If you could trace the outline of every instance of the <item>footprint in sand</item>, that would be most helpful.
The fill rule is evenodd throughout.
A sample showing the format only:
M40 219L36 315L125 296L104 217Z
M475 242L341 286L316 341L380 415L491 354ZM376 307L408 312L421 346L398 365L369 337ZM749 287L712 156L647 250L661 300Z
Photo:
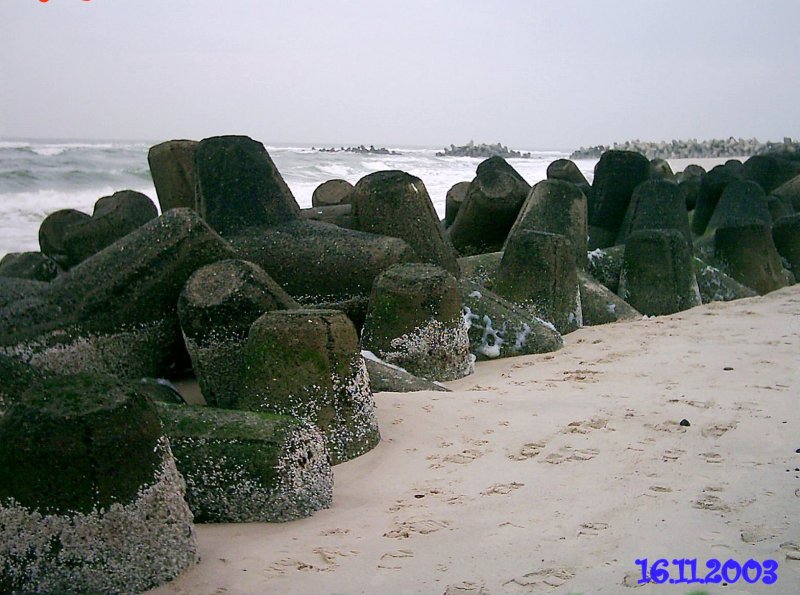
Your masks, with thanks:
M578 536L584 535L591 536L595 536L599 535L599 532L609 529L609 524L602 522L588 522L586 523L582 523L578 531Z
M516 451L512 452L507 455L508 458L517 461L527 460L536 456L546 447L546 442L538 442L526 443Z
M734 429L738 426L736 420L726 424L711 424L707 425L701 429L701 435L704 437L712 437L716 438L720 437L729 431Z
M563 381L571 381L593 383L598 382L597 375L602 375L603 372L585 369L578 369L576 370L563 372Z
M568 446L562 448L556 453L552 453L546 456L543 460L544 462L552 464L560 464L566 462L587 461L592 459L599 454L599 450L591 448L581 449L574 449Z
M780 548L785 554L787 560L793 560L797 561L800 560L800 545L794 542L785 542L780 544Z
M345 535L350 533L350 529L332 528L333 529L324 530L319 533L320 536Z
M413 551L405 549L401 549L385 553L381 556L381 560L378 566L379 569L396 570L402 570L402 564L400 560L407 558L415 557Z
M706 462L714 464L722 463L724 459L717 453L710 452L700 453L699 456L703 457Z
M490 592L486 590L485 586L481 583L469 581L464 581L460 583L448 585L445 590L444 595L490 595Z
M643 424L648 428L656 431L665 432L672 432L685 433L687 428L685 426L681 426L679 422L673 420L670 420L656 424Z
M664 486L654 485L649 487L649 490L653 492L660 493L668 493L672 492L672 488Z
M756 526L742 531L740 535L741 540L745 543L752 544L767 540L776 536L775 533L770 531L762 526Z
M694 508L705 510L720 511L730 511L730 507L723 502L719 497L712 494L704 493L691 503Z
M268 573L283 575L288 571L321 572L328 572L333 570L338 567L337 558L358 555L359 552L354 550L338 550L320 547L311 551L315 555L308 559L304 560L293 558L286 558L279 561L270 566L267 570Z
M666 450L662 456L662 462L673 462L679 459L686 452L680 449L673 449L671 450Z
M569 423L562 433L572 433L585 434L594 430L605 429L613 431L611 428L607 428L608 419L598 417L594 417L589 420L575 421Z
M491 486L481 493L483 495L506 495L526 485L522 483L513 482L508 484L495 484Z
M449 528L451 522L429 519L410 519L395 524L392 529L384 534L384 537L399 539L405 539L420 535L425 535Z
M565 568L547 568L532 572L510 579L502 584L505 593L538 593L544 590L551 590L562 586L575 575L571 569Z
M471 463L476 459L484 455L481 452L473 449L465 449L460 452L443 457L443 461L458 464L467 464Z

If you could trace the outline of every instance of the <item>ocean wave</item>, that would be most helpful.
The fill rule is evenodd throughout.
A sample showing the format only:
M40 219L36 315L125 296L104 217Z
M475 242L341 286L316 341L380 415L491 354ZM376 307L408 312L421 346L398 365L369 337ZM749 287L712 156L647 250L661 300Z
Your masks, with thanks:
M63 209L75 209L91 215L95 203L98 199L122 189L111 185L95 186L95 187L67 192L59 190L39 190L28 192L9 192L0 194L0 219L2 227L0 234L0 257L9 252L34 251L38 250L38 228L46 216L55 211ZM157 204L154 186L140 186L131 189L144 193Z

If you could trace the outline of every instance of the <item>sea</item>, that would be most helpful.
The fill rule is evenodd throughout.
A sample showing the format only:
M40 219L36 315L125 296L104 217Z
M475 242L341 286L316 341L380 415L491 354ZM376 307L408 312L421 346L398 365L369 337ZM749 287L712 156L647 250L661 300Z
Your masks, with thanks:
M158 203L147 160L148 149L158 142L128 141L51 140L0 140L0 257L9 252L38 251L38 228L44 218L55 210L70 208L91 214L96 200L120 190L130 189L142 192ZM364 176L380 170L403 170L423 180L439 217L444 218L446 192L457 182L473 180L480 158L436 156L441 147L388 147L395 155L367 154L340 151L323 153L318 147L292 145L272 146L264 144L301 208L310 207L312 194L317 185L331 179L344 179L354 184ZM569 157L569 153L561 150L515 148L518 152L531 152L531 158L512 158L507 161L532 185L546 178L546 167L556 159ZM591 182L596 160L577 160L576 164Z

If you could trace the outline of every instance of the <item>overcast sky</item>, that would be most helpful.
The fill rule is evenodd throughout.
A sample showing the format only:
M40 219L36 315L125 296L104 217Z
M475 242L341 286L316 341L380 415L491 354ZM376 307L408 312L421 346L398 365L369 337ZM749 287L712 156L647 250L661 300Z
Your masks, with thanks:
M234 133L247 134L266 143L421 145L499 141L516 148L566 148L633 139L756 137L765 141L800 136L800 0L543 1L441 0L88 0L0 0L0 137L143 139L153 141Z

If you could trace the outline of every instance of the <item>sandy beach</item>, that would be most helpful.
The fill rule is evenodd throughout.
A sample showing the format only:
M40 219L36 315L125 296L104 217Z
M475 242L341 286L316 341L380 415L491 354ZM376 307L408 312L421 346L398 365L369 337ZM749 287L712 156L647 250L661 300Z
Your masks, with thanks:
M335 468L334 506L302 521L280 524L197 525L202 563L152 594L282 593L324 594L341 593L691 593L792 593L800 590L800 524L796 518L800 501L800 425L798 355L800 351L800 284L757 298L705 305L673 315L582 329L567 336L560 352L480 363L473 375L447 384L454 392L382 393L376 395L383 442L370 453ZM697 558L699 576L706 576L706 560L777 560L777 582L773 586L739 580L726 585L637 585L642 573L635 559ZM670 577L677 578L677 567L669 566Z

